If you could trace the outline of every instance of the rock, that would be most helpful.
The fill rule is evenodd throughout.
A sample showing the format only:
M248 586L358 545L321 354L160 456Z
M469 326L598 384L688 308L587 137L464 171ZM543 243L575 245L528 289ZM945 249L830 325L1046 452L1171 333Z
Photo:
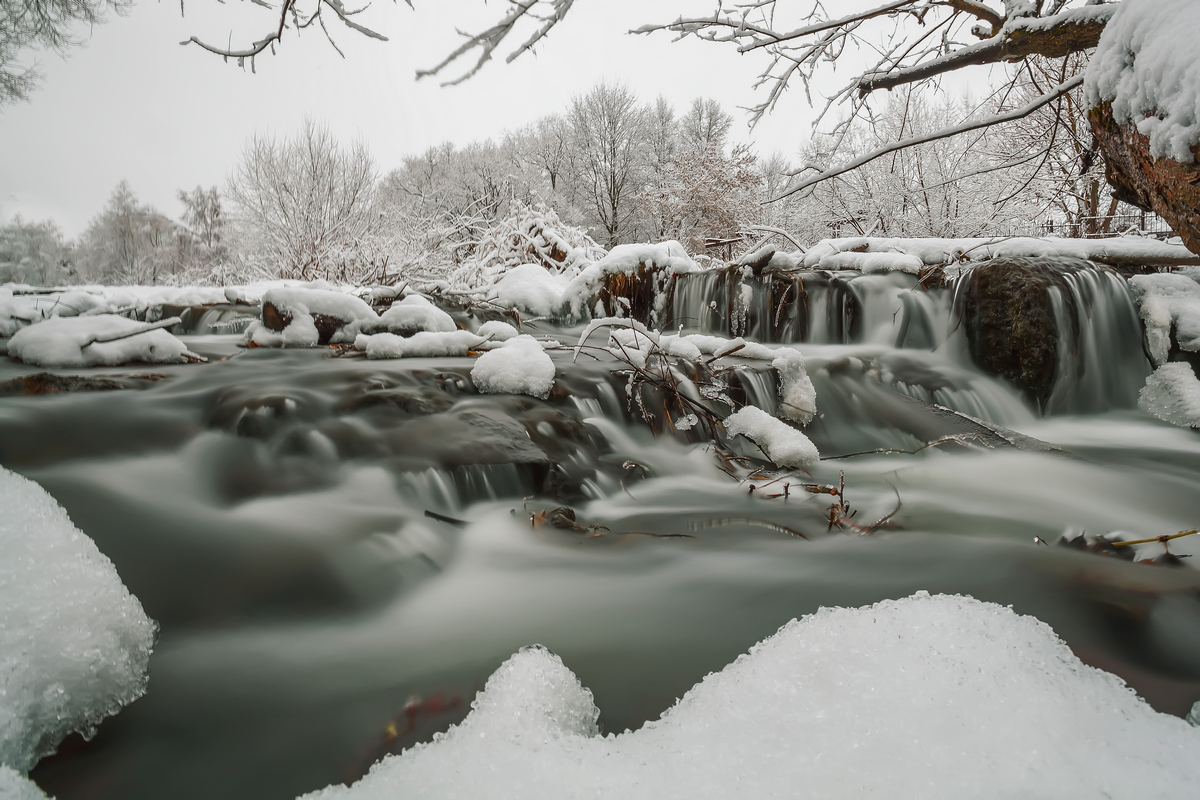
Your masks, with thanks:
M100 391L145 388L150 384L167 377L161 374L149 373L128 376L94 377L63 375L47 372L42 372L6 381L0 383L0 396L20 396L43 395L83 391Z
M1088 115L1094 135L1104 157L1106 178L1119 200L1156 213L1169 223L1189 250L1200 255L1200 145L1193 145L1194 163L1185 164L1170 158L1153 158L1149 151L1149 138L1130 125L1119 125L1113 117L1111 105L1106 102L1089 110Z
M315 326L318 332L318 345L328 345L335 333L349 322L336 316L321 314L312 314ZM264 302L262 308L262 321L265 327L273 331L282 332L292 321L292 316L280 310L271 302Z

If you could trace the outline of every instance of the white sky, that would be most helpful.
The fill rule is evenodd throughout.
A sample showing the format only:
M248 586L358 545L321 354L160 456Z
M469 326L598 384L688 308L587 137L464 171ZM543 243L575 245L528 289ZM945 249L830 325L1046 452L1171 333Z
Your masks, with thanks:
M414 81L415 70L435 64L456 45L455 25L475 31L499 18L506 4L481 0L417 0L415 13L401 1L380 0L360 19L391 38L381 43L332 25L332 32L348 58L340 58L317 29L286 36L278 55L258 58L256 75L181 41L196 33L223 42L232 30L235 47L260 37L270 28L272 13L245 2L192 0L184 18L175 2L140 2L129 15L96 28L86 47L73 51L65 61L52 54L39 59L47 80L30 102L0 109L0 218L54 219L68 236L80 234L120 180L127 179L138 197L174 218L181 212L175 190L223 184L247 139L256 132L291 135L307 116L328 123L339 139L364 138L384 173L403 159L445 139L462 145L564 110L570 98L603 79L623 81L647 102L662 92L681 112L696 95L715 97L741 121L734 138L752 141L762 156L778 149L792 157L809 135L810 110L800 91L792 91L781 107L750 136L738 107L753 102L751 86L764 61L755 56L740 56L730 47L691 40L673 43L669 33L632 37L625 32L643 23L672 20L682 13L711 13L713 0L583 0L535 54L505 65L501 56L461 87L442 88L433 80ZM523 34L504 47L506 56Z

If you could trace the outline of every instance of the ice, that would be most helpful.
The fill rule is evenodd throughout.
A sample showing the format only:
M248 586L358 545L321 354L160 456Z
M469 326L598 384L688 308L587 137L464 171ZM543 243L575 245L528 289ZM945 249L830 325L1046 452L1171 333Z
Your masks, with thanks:
M147 324L114 315L103 314L83 317L53 317L21 329L14 333L8 344L8 354L26 363L57 368L119 365L136 362L151 363L186 363L190 354L183 342L163 329L146 330ZM111 341L98 340L129 333L136 334Z
M485 322L479 326L476 332L479 336L484 337L491 336L491 340L497 342L502 342L507 341L519 335L518 330L513 326L507 323L496 320Z
M1184 362L1171 362L1162 365L1149 376L1137 399L1139 408L1163 421L1183 427L1200 428L1200 383L1190 365Z
M1200 141L1200 61L1194 57L1197 42L1200 38L1200 5L1193 0L1134 0L1121 3L1104 29L1095 52L1089 62L1084 85L1087 102L1091 107L1110 100L1114 118L1119 123L1133 123L1149 140L1150 154L1156 158L1169 157L1184 163L1193 162L1192 148Z
M423 331L408 337L404 337L390 333L383 333L371 335L359 334L354 341L355 348L366 352L368 359L390 359L407 358L465 356L469 350L481 344L485 340L480 336L469 331L429 332Z
M405 334L421 331L432 332L453 332L458 328L449 314L433 305L427 298L415 293L393 303L379 318L379 323L392 333Z
M0 467L0 639L0 764L26 773L39 758L52 752L64 735L76 730L89 737L98 723L142 695L146 690L148 662L157 628L123 584L111 562L71 522L63 508L37 484Z
M561 309L566 281L561 275L553 273L538 264L523 264L510 269L494 284L488 298L505 309L516 309L523 312L539 316L550 316L555 314Z
M525 394L543 399L547 398L553 386L556 372L553 362L536 339L528 335L521 335L506 342L500 347L486 352L477 359L471 371L472 382L480 392L496 394L501 393Z
M748 405L726 418L724 425L729 435L743 435L755 442L776 465L807 470L817 465L820 459L818 449L803 433L756 407Z
M1169 354L1172 328L1181 349L1200 352L1200 283L1184 274L1172 273L1157 273L1133 276L1128 283L1138 304L1139 312L1145 326L1147 347L1154 365L1164 364Z
M807 374L804 358L800 351L793 348L780 347L771 365L777 370L780 380L780 410L784 416L804 424L810 423L816 413L816 392L811 380Z
M1200 733L1180 719L1156 713L1115 676L1082 664L1045 623L970 597L920 594L856 609L826 608L787 625L731 664L692 687L666 714L635 732L598 736L593 698L559 659L541 648L524 648L492 675L464 721L430 743L385 759L354 787L333 786L307 796L311 800L392 800L396 798L690 798L921 798L927 800L974 798L1191 798L1200 779Z
M46 800L47 796L43 793L37 785L18 772L0 763L0 800Z

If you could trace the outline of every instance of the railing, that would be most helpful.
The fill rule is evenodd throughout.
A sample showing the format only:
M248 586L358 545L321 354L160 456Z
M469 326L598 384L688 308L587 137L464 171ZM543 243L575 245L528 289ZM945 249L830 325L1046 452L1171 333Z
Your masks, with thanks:
M1070 238L1106 238L1118 236L1128 232L1165 239L1175 235L1169 223L1158 215L1150 212L1116 214L1109 217L1098 216L1081 218L1070 222L1045 221L1038 226L1040 233L1035 235L1054 235Z

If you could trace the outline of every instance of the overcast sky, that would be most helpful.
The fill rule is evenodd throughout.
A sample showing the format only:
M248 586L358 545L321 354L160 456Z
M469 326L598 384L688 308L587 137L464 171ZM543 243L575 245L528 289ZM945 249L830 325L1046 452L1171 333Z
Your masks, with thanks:
M256 132L291 135L307 115L328 123L339 138L363 137L385 173L407 156L447 139L459 144L499 134L565 108L570 98L604 79L624 82L646 101L664 93L681 110L697 95L716 97L739 120L734 139L752 141L762 156L778 150L792 156L808 137L811 112L799 91L751 135L737 106L753 102L752 84L763 60L737 54L729 47L693 41L672 42L672 35L627 36L631 27L712 10L712 0L583 0L535 54L505 65L500 56L462 86L442 88L433 80L414 81L415 70L432 66L455 47L455 26L475 31L498 19L506 4L476 0L417 0L414 12L403 2L376 1L363 20L390 37L388 42L373 41L334 25L331 32L346 54L344 61L317 30L286 37L277 55L258 58L256 75L181 41L194 34L240 46L261 37L271 26L271 13L245 2L193 0L182 18L177 2L142 2L127 16L96 28L85 46L64 59L51 55L38 58L47 79L30 102L0 109L0 218L55 219L69 237L80 234L120 180L127 179L138 197L172 217L180 215L176 189L223 184L247 139Z

